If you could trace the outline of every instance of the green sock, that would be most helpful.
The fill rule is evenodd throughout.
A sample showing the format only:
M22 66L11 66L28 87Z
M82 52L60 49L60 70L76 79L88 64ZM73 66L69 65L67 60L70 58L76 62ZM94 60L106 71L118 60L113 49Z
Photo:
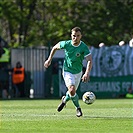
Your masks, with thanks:
M67 102L70 100L69 92L67 90L66 95L64 101Z
M74 104L77 108L80 107L79 102L79 98L77 94L77 92L75 95L71 97L72 100Z

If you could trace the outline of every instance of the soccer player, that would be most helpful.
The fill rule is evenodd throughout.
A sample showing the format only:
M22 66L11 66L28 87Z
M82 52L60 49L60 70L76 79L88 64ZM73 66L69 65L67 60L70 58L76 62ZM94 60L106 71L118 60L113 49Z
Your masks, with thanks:
M61 41L56 44L52 49L48 58L44 63L44 65L47 69L51 63L54 53L55 55L56 50L64 49L65 51L65 57L63 67L63 76L65 83L65 84L68 89L67 93L66 91L66 96L64 96L63 95L62 100L57 109L58 112L60 112L64 107L69 100L73 100L72 101L76 108L76 116L79 117L83 115L79 102L79 98L76 92L77 89L82 78L82 82L88 82L89 80L89 74L92 67L92 57L87 45L82 41L81 42L82 34L80 27L74 27L71 31L71 40ZM84 74L82 74L83 65L82 64L84 57L87 61L87 65Z

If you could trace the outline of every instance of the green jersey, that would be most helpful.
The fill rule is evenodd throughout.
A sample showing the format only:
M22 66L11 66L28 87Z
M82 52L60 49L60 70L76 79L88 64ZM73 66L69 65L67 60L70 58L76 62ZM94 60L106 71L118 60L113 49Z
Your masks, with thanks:
M60 41L60 48L65 50L65 57L63 67L64 71L71 72L69 73L75 74L80 73L82 70L83 65L82 63L84 59L84 57L85 57L90 54L91 54L89 50L87 45L84 42L80 41L80 44L78 46L74 46L72 43L72 40L67 40L69 41Z

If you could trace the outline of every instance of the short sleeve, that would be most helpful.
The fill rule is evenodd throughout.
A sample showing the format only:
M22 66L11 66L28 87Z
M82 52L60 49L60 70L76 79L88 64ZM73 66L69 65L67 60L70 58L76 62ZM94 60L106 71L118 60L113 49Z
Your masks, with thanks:
M60 49L64 49L65 47L66 41L62 41L58 42L60 43Z
M84 52L84 57L86 57L92 53L90 51L87 45Z

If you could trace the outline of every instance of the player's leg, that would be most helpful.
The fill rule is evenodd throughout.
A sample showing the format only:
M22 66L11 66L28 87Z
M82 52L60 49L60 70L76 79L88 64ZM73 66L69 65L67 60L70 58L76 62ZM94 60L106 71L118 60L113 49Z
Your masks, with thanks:
M57 109L58 113L59 112L63 109L66 104L70 99L69 91L67 91L65 96L62 97L62 100ZM70 86L68 85L72 83L69 82L71 82L71 78L70 73L66 72L63 71L63 76L65 83L66 86Z
M80 73L76 74L74 74L75 83L75 87L74 85L75 89L74 87L75 93L72 97L71 95L71 98L76 108L77 114L75 114L79 117L82 116L82 113L79 102L79 98L76 92L77 89L79 85L81 79L82 73L81 71Z
M66 104L66 102L64 100L65 96L63 96L61 100L61 102L58 107L57 110L59 112L63 109Z
M69 95L72 101L76 108L77 106L77 108L80 107L79 103L78 99L79 101L79 98L76 92L76 90L75 85L72 85L68 87L69 93Z
M61 104L59 105L57 110L60 112L64 107L66 105L66 101L67 102L71 99L73 102L77 110L77 115L78 117L82 116L82 112L79 104L79 98L76 92L77 89L80 82L81 76L82 76L82 72L78 74L72 74L68 72L63 72L63 75L65 83L68 89L67 94L66 92L66 96L63 96Z
M76 108L77 113L76 116L78 117L82 116L82 112L79 104L79 98L76 92L76 89L74 85L70 85L72 86L68 87L71 99Z
M63 70L63 76L65 83L65 84L67 88L71 85L75 83L74 78L71 73L67 72L64 72ZM69 88L68 91L66 93L65 97L63 101L66 103L67 102L71 99L69 91Z

